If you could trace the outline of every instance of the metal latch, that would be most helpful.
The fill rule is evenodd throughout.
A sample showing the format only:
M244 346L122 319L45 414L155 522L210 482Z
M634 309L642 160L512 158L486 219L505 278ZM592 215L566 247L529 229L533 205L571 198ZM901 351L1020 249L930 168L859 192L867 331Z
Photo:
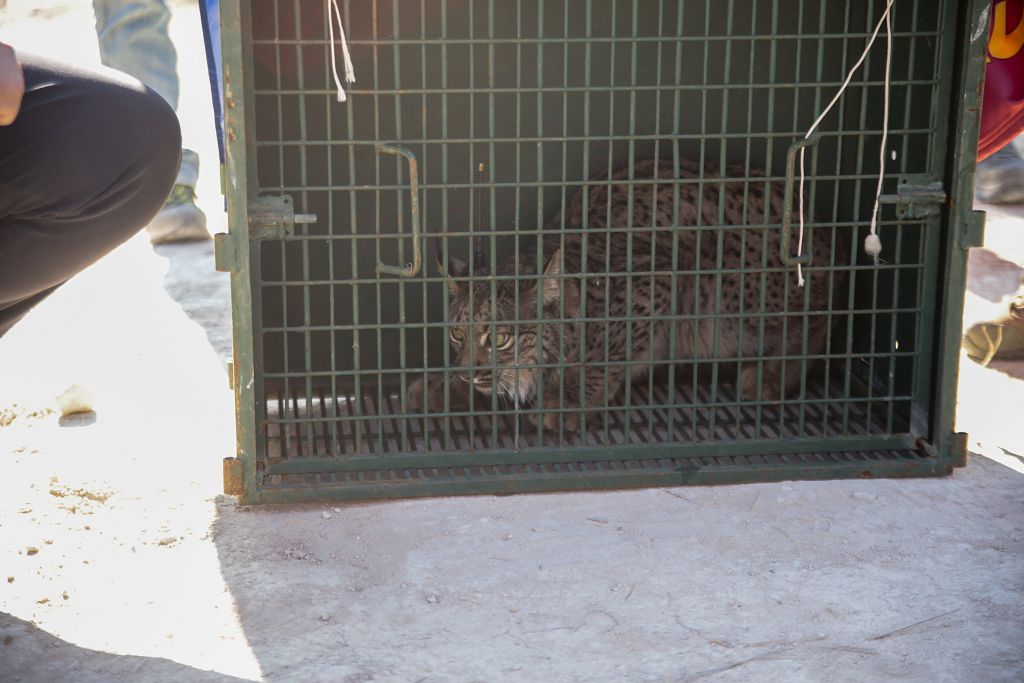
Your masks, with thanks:
M250 201L248 207L249 238L257 240L270 239L286 239L293 236L295 224L309 224L316 223L318 217L314 214L295 214L292 197L285 195L279 196L260 196Z
M234 272L238 269L237 254L234 241L229 233L216 233L214 237L215 270L219 272L229 273Z
M897 218L921 218L938 214L940 206L948 203L948 197L943 187L941 180L933 176L925 175L905 175L898 177L897 194L880 195L878 199L881 205L895 205Z
M259 196L248 203L248 238L254 240L278 240L290 238L294 235L294 224L309 224L316 223L318 217L314 214L294 214L293 199L287 195L278 196ZM239 268L239 247L233 233L219 233L214 235L215 267L218 272L236 272Z

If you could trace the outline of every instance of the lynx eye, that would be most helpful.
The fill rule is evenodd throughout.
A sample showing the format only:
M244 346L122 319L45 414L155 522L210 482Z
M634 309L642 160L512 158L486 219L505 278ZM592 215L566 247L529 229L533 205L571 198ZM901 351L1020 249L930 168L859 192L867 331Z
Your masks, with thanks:
M458 345L462 344L464 334L462 329L456 327L452 327L450 331L449 335L452 342Z
M497 350L506 350L510 348L514 343L514 339L511 335L507 334L498 334L495 339Z

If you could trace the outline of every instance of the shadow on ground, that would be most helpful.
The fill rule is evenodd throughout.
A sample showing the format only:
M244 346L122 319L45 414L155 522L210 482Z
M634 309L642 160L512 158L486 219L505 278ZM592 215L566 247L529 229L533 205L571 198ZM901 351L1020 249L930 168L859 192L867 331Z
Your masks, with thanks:
M182 309L189 318L204 329L209 343L223 363L232 358L231 305L229 275L215 271L213 241L206 241L156 246L154 251L168 262L168 271L164 279L164 287L168 294Z
M8 681L40 681L75 680L84 675L89 680L127 681L132 680L144 680L148 683L178 683L184 681L200 683L227 683L246 680L210 671L205 671L162 658L112 654L80 647L60 639L26 621L0 611L0 677Z

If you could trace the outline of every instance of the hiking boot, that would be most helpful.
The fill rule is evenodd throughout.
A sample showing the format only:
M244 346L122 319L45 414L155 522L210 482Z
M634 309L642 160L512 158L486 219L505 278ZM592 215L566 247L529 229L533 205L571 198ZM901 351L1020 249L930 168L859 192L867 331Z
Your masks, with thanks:
M982 365L986 365L993 360L1011 360L1024 359L1024 293L1016 297L1010 302L1007 314L994 320L977 323L967 330L962 341L963 347L969 357Z
M152 244L205 240L211 239L207 226L206 216L195 204L195 192L193 187L182 184L176 184L164 206L146 228Z
M976 165L975 196L977 200L995 204L1024 204L1024 161L1012 142Z

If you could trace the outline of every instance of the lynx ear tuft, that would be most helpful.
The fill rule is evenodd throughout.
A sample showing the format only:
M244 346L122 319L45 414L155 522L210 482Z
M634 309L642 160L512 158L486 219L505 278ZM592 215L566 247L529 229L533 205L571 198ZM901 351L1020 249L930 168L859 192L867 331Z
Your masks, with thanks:
M561 299L564 282L562 276L561 250L557 249L549 258L545 267L542 279L543 287L543 301L545 305L559 301Z
M438 271L446 277L448 286L452 295L460 295L463 286L456 282L455 278L464 278L468 273L468 266L465 262L450 254L446 266L442 261L442 250L440 242L437 242L435 250L435 258Z

